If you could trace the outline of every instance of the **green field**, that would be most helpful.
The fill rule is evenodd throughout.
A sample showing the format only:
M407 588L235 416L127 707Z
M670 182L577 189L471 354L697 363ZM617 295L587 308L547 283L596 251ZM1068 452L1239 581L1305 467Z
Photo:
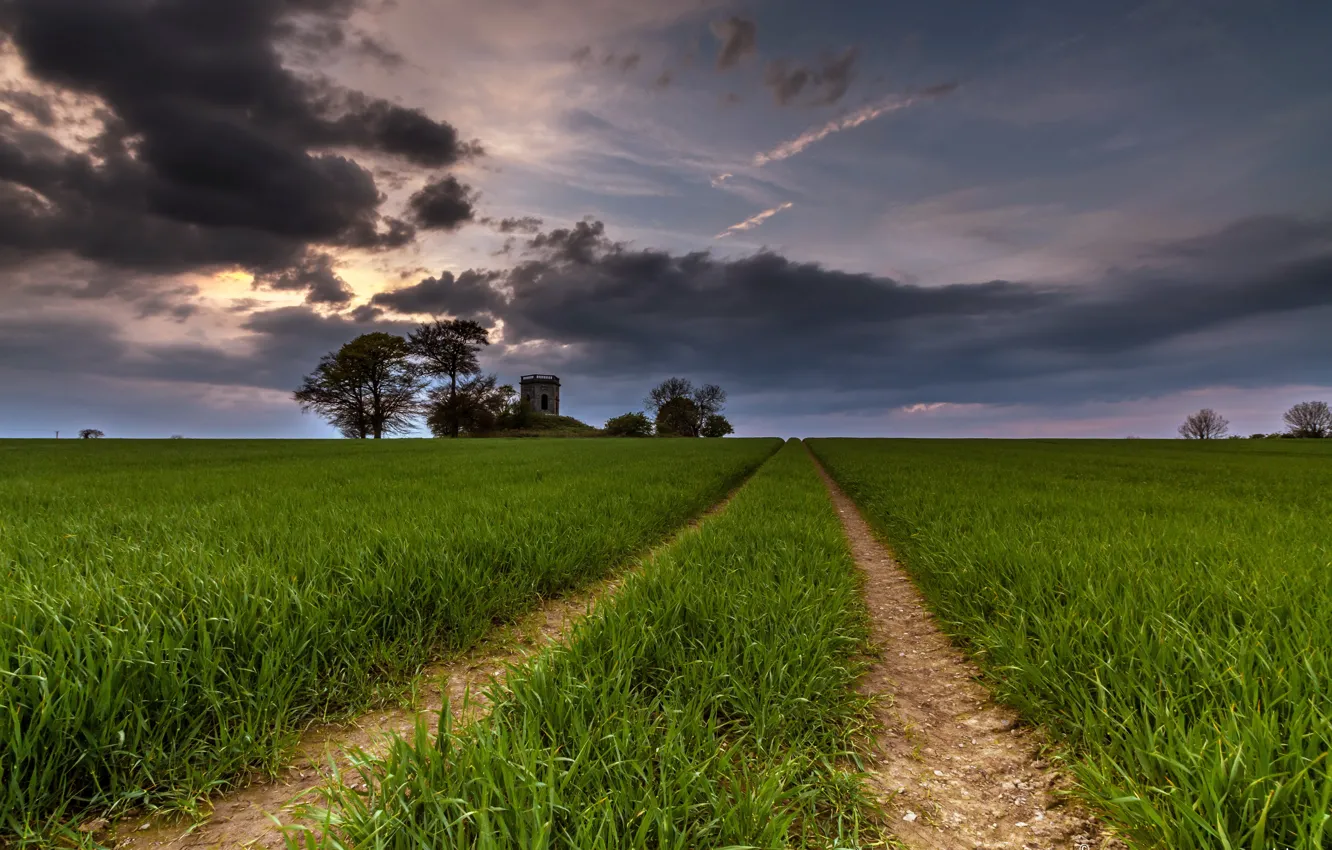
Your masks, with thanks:
M1328 762L1332 738L1332 440L1214 443L829 440L810 441L813 449L899 555L946 626L976 652L996 692L1032 720L1046 725L1077 754L1071 766L1096 804L1140 838L1143 847L1323 849L1332 846L1332 774Z
M0 442L0 831L23 835L98 810L148 802L181 804L216 789L251 768L274 767L305 723L368 705L433 657L468 645L498 621L512 618L539 599L597 578L716 502L778 448L775 440L677 441L542 441L236 442Z
M841 837L844 847L858 846L865 811L856 780L833 763L849 751L862 704L852 688L867 630L857 575L836 514L802 444L792 441L757 473L722 513L677 540L577 629L570 642L496 688L494 711L473 728L419 735L362 768L368 791L336 790L332 796L332 829L321 829L324 847L614 848L829 847Z
M468 728L426 730L361 768L365 790L329 789L325 829L292 840L324 847L700 847L863 846L879 839L880 823L850 768L865 714L852 686L865 659L866 614L840 523L801 443L770 440L407 440L378 442L0 442L0 835L49 841L54 826L143 804L186 807L254 770L275 769L306 725L393 699L423 663L471 645L495 625L633 560L753 475L725 510L662 549L562 645L508 677L489 716ZM946 628L976 655L995 694L1049 730L1089 801L1140 847L1327 850L1332 837L1332 441L922 441L825 439L808 443L901 558Z

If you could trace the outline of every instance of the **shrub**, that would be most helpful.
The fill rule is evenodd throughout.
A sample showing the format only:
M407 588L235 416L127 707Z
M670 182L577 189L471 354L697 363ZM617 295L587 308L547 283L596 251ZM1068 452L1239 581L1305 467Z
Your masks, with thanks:
M647 437L652 435L653 431L652 423L644 412L630 412L612 418L607 421L603 429L606 436L619 437Z

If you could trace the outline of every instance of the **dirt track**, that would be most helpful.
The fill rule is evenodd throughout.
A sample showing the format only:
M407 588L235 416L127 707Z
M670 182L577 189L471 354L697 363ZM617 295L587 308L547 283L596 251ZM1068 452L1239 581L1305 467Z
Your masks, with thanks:
M437 727L446 694L456 717L465 723L479 718L489 710L482 692L493 682L502 681L508 669L549 646L567 638L576 623L591 612L599 602L611 596L657 552L723 509L744 485L744 481L717 504L625 569L572 595L546 601L514 625L497 629L460 657L427 667L418 677L423 686L413 707L370 712L347 724L315 726L304 734L289 767L274 780L257 777L255 783L212 800L211 816L195 824L176 818L161 820L149 818L126 819L115 827L115 847L143 850L194 850L202 848L243 848L270 850L284 846L283 835L274 818L289 824L296 822L291 809L311 799L312 793L331 776L330 764L336 764L345 779L350 772L349 754L359 750L382 755L395 736L410 736L419 718L432 730ZM467 698L465 716L457 714Z
M937 627L909 577L874 534L858 510L820 465L819 469L840 516L857 563L864 575L864 593L872 620L872 639L881 654L859 685L863 693L882 697L874 708L880 729L868 766L868 783L887 813L890 829L904 846L924 850L1076 850L1080 848L1124 848L1122 844L1104 833L1095 820L1061 793L1071 783L1042 758L1039 734L1021 725L1015 712L996 704L976 678L978 670Z

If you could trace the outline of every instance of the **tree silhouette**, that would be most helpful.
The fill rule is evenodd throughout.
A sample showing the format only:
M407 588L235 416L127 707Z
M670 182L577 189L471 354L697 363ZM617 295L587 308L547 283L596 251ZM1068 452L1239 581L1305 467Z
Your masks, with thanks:
M418 366L411 360L407 341L396 335L377 332L359 336L323 358L314 372L306 376L302 385L293 395L305 413L312 410L323 416L346 437L380 439L386 434L399 433L409 430L413 419L420 411L419 396L425 385Z
M465 319L449 320L437 320L419 327L408 336L409 351L420 361L423 374L433 377L450 379L446 395L448 403L442 407L436 406L433 412L455 417L441 423L446 429L436 435L457 437L463 426L462 415L468 405L458 401L459 379L480 374L479 353L481 347L489 344L488 331L477 322Z
M1196 439L1201 440L1222 438L1228 432L1229 422L1211 408L1205 408L1189 416L1179 428L1179 434L1186 439Z
M726 392L716 385L710 384L695 387L689 379L674 377L665 380L651 390L644 402L655 415L658 435L701 436L709 417L719 414L726 402ZM667 430L663 432L663 422Z
M712 414L707 417L702 430L701 435L708 438L719 438L734 433L733 427L725 417L719 414Z
M1327 402L1317 401L1309 401L1296 404L1283 414L1283 419L1288 427L1288 432L1291 436L1306 438L1325 438L1332 437L1332 413Z

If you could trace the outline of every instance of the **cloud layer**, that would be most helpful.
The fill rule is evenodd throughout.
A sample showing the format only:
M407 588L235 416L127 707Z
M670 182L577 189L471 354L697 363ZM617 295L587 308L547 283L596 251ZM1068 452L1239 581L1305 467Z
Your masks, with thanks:
M1314 380L1332 344L1315 326L1332 314L1332 222L1272 218L1243 221L1205 237L1148 247L1141 267L1113 273L1095 286L1053 286L1001 281L922 287L870 275L844 273L766 252L736 259L635 249L608 239L599 221L534 236L526 245L533 256L510 271L441 276L376 298L376 304L402 313L484 314L503 324L506 340L557 344L569 368L588 374L679 372L705 374L751 392L761 388L778 367L785 389L855 391L867 405L900 397L904 404L1040 401L1126 398L1187 388L1202 369L1221 381ZM1248 234L1246 265L1227 269L1237 232Z
M413 226L380 211L384 199L369 169L349 157L349 152L427 170L452 166L481 152L451 125L415 110L335 84L320 75L287 67L283 53L336 51L347 46L347 20L357 7L353 0L244 0L234 3L133 3L98 0L8 0L0 24L34 82L60 93L59 103L30 90L20 98L29 123L0 111L0 263L12 265L45 255L68 254L123 268L160 272L235 266L266 274L305 267L310 246L374 250L399 247L413 240ZM81 143L62 124L96 127L93 137ZM435 226L434 210L415 210L424 227Z

